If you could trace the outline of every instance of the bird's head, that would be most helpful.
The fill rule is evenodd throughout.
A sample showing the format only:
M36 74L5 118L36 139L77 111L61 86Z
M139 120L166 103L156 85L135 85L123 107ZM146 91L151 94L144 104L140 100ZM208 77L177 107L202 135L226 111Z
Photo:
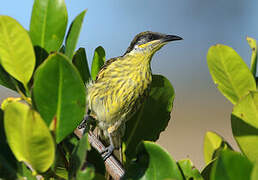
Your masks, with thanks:
M182 38L178 36L174 35L170 35L162 34L157 32L145 31L147 32L138 33L140 34L136 35L125 53L125 54L132 53L144 53L152 55L162 47L166 44L171 41L182 40Z

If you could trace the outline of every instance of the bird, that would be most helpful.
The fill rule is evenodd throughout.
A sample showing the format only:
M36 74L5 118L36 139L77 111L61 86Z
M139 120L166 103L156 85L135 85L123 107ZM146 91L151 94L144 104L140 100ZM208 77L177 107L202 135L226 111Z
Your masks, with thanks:
M159 33L160 32L145 31L136 35L123 55L108 60L101 68L95 80L91 81L86 85L87 93L86 101L87 107L87 115L83 122L87 121L89 117L95 120L98 128L100 129L102 139L109 141L109 145L102 153L104 160L106 160L113 152L115 148L119 148L121 145L121 137L123 136L125 129L125 122L129 120L143 105L144 101L148 96L150 91L150 87L152 80L151 61L154 54L165 45L169 42L174 41L181 40L184 39L176 35L170 35Z

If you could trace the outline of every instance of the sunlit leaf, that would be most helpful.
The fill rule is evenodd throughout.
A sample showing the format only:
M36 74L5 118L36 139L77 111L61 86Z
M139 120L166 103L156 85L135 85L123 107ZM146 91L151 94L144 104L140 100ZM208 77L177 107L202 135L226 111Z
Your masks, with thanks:
M235 105L231 117L231 121L233 134L241 150L251 161L255 161L258 160L258 106L258 92L251 92L240 101L239 102L239 103Z
M50 167L54 160L55 149L53 140L49 130L45 123L37 112L32 109L27 105L20 102L12 102L5 107L4 116L4 124L7 140L9 145L11 149L18 161L23 161L29 163L33 168L35 170L39 172L44 172Z
M30 30L29 32L34 46L39 46L44 49L49 53L52 51L57 51L60 47L62 44L66 30L68 17L65 2L64 0L35 0L34 3L32 11L30 26Z
M215 133L210 131L208 131L205 136L204 143L204 157L206 165L210 163L214 158L218 156L219 152L222 150L228 149L232 149L228 143L224 141L222 137Z
M218 44L219 45L212 46L209 50L207 56L207 61L210 72L211 75L215 84L218 84L218 88L224 96L230 100L235 105L243 96L247 95L249 91L253 91L257 89L256 88L255 80L251 72L248 67L243 60L235 51L235 50L230 47L224 45Z
M210 179L213 180L242 180L246 179L246 180L250 179L250 177L252 169L252 165L250 161L245 157L240 154L240 153L227 150L228 151L223 151L219 157L214 163L211 174Z
M183 173L184 179L187 180L204 180L199 171L198 172L198 168L197 170L189 159L184 159L186 160L182 160L178 161L178 164L180 168Z
M26 30L14 19L8 16L0 16L0 62L6 72L7 72L20 82L27 88L27 84L31 78L35 65L35 56L33 47L29 36Z
M133 162L129 165L128 169L124 178L125 179L149 180L156 179L170 179L183 180L183 178L179 169L176 163L166 151L158 145L152 142L149 142L145 141L138 146L137 151L137 160Z
M84 11L79 14L74 20L70 26L67 37L66 36L65 47L65 54L67 55L69 59L72 59L73 54L76 47L76 46L79 36L81 29L81 28L84 18L86 11L85 9Z
M103 47L100 46L95 49L92 63L91 70L91 76L93 80L95 80L98 73L102 66L104 65L105 61L105 51Z
M47 124L48 125L52 124L55 131L56 136L56 140L58 143L62 140L76 128L82 120L85 112L85 88L83 83L78 72L71 62L62 54L57 53L49 56L45 62L38 68L35 74L34 80L33 95L33 102L35 103L36 107Z
M255 77L256 77L257 61L257 47L256 40L250 37L248 37L246 38L249 45L252 51L251 62L250 69L254 76Z

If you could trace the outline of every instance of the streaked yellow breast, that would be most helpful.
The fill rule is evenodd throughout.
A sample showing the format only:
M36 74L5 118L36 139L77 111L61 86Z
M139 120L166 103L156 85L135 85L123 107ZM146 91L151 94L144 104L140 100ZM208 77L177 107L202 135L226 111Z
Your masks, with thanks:
M89 107L91 111L96 117L102 129L106 129L116 123L121 121L125 121L131 117L139 108L147 95L148 94L151 81L150 57L143 56L137 55L126 55L126 56L119 58L110 64L104 69L100 72L99 77L96 82L92 83L88 85L88 93L87 100Z

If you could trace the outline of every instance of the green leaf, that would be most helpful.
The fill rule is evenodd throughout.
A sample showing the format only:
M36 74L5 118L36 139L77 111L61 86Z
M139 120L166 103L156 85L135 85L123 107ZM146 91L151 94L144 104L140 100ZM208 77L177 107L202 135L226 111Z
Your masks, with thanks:
M66 38L65 47L65 54L69 57L67 58L72 59L74 51L76 47L76 46L79 36L81 29L82 24L84 19L85 14L87 10L85 10L79 14L74 20L71 24L69 29L68 34Z
M57 51L60 47L62 44L65 35L67 24L68 17L65 2L64 0L35 0L34 3L31 17L30 28L30 35L34 46L39 46L44 49L49 53L53 51Z
M79 143L74 151L71 155L70 163L72 164L71 169L69 171L69 177L70 179L75 178L75 175L78 174L78 173L83 166L86 160L87 151L90 149L90 145L88 141L88 134L84 134Z
M93 80L96 80L97 75L103 65L104 65L105 61L105 51L103 47L100 46L95 49L92 63L91 70L91 76Z
M15 90L16 90L16 88L14 84L11 79L10 75L5 71L1 65L0 66L0 84L10 89Z
M204 180L210 180L210 176L212 167L214 163L216 160L214 160L212 161L204 167L201 173L202 176Z
M39 46L35 46L34 49L36 57L36 70L38 66L44 62L45 59L46 61L46 57L47 58L49 54L47 53L45 49L44 49Z
M178 164L184 176L184 179L187 180L203 180L203 179L199 171L193 166L192 162L188 159L184 160L182 160L178 161Z
M91 78L91 77L88 64L87 59L86 53L84 48L79 48L76 52L74 56L72 62L73 60L73 63L76 67L79 72L84 83L84 84L88 82Z
M224 141L222 137L215 133L210 131L208 131L205 136L204 143L204 157L206 165L210 163L215 157L217 157L220 151L226 149L232 149L230 145L226 142Z
M234 137L236 140L241 150L251 161L255 161L258 160L258 106L258 92L251 92L246 96L237 104L235 106L232 113L231 118L231 124Z
M252 72L254 77L256 77L257 61L257 49L256 40L250 37L248 37L246 38L249 45L252 51L251 61L250 68L251 72Z
M10 102L6 107L4 113L4 124L7 140L9 145L11 149L18 161L23 161L29 163L33 168L35 170L39 172L44 172L50 167L54 160L54 156L55 150L54 143L52 137L48 128L38 113L25 104L18 102Z
M171 157L167 151L166 151L158 145L152 142L145 141L140 144L137 148L137 160L132 162L129 167L124 178L125 179L149 180L156 179L162 180L163 179L170 179L183 180L183 178L179 169L176 163Z
M234 105L244 96L250 91L256 90L256 86L254 78L252 74L247 66L240 56L230 47L223 45L219 44L211 47L208 52L207 57L207 61L210 72L211 75L215 84L218 84L218 88L224 96L230 100Z
M82 120L85 112L85 88L83 83L78 72L71 62L63 55L59 53L51 54L47 59L37 70L34 77L33 97L33 101L41 115L47 124L48 125L52 124L56 134L56 139L57 143L61 142L66 136L73 132L73 131L79 124Z
M35 65L35 57L33 47L31 41L27 32L16 20L8 16L0 16L0 40L1 38L0 45L0 62L6 72L7 72L19 81L22 82L25 87L27 87L27 84L31 78Z
M93 180L95 175L94 170L94 168L92 167L87 167L87 168L81 171L79 171L76 179L79 180Z
M250 161L245 157L240 154L240 153L227 150L228 151L223 151L219 157L214 163L211 174L211 180L242 180L246 179L246 180L250 179L250 175L252 170L252 165Z
M125 134L123 138L123 141L126 147L126 153L127 157L131 158L135 156L135 148L138 144L140 142L144 140L155 141L159 138L160 133L165 130L170 119L170 115L172 110L174 97L175 97L174 89L168 79L160 75L153 75L152 78L151 91L149 97L145 101L143 106L126 124L126 129Z
M33 180L37 180L37 179L36 177L32 175L32 171L23 163L19 163L18 170L18 174L19 178L17 179L24 179Z
M251 180L257 180L258 178L258 162L257 160L254 164L254 165L251 175Z
M17 162L7 142L5 133L4 128L3 116L3 112L0 108L0 148L1 146L0 155L0 175L0 179L17 179L16 175L17 167Z

